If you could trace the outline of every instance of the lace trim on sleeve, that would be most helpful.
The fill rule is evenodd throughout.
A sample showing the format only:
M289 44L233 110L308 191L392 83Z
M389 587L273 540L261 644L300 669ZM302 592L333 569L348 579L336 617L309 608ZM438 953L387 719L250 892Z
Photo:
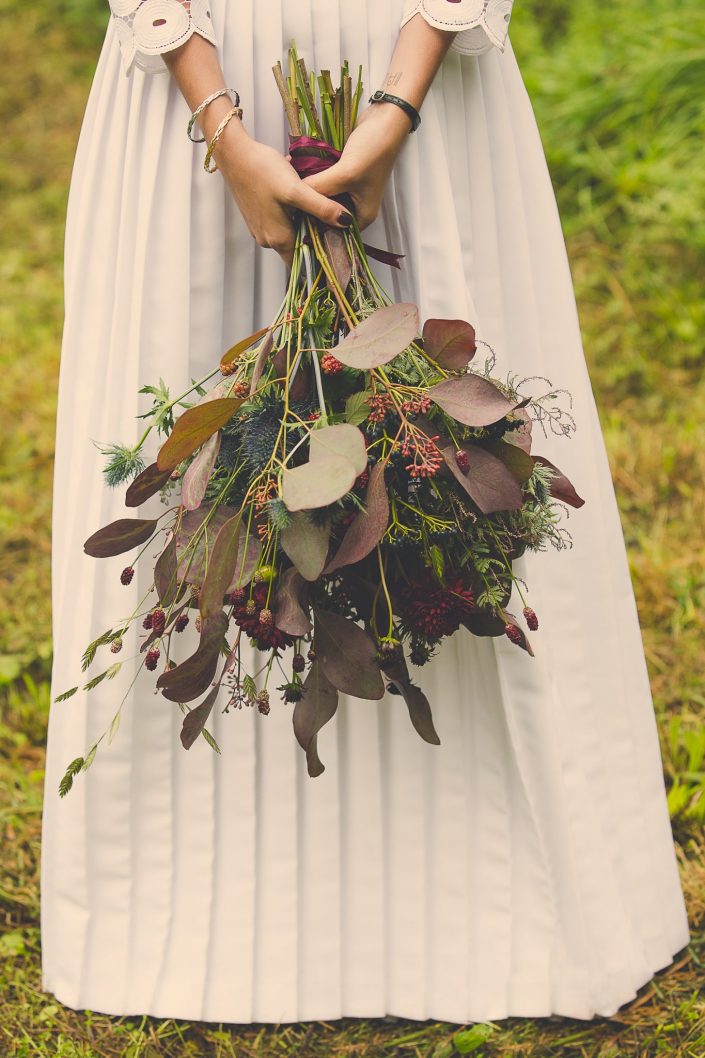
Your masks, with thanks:
M135 66L148 72L169 71L160 56L186 42L195 31L210 42L216 44L211 15L209 0L109 0L112 21L118 37L123 65L126 74Z
M466 54L478 54L490 50L493 45L503 51L508 29L514 0L406 0L400 27L418 12L432 26L456 33L450 49Z

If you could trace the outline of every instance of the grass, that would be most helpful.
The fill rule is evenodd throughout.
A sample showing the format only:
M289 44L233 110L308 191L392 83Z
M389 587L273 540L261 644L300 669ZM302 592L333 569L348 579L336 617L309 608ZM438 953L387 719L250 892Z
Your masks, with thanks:
M663 1055L700 1058L705 1054L705 839L705 677L700 663L705 607L703 373L705 308L699 279L703 275L705 170L700 161L705 121L699 88L705 81L705 11L698 0L613 0L519 0L511 34L536 109L560 206L574 275L589 366L618 495L656 706L671 813L694 940L680 963L658 975L619 1014L586 1024L562 1018L509 1020L462 1030L443 1024L348 1018L331 1024L225 1027L143 1019L115 1019L67 1010L40 991L38 897L40 822L50 653L49 528L55 398L62 316L61 259L66 192L80 121L106 19L105 0L26 4L3 39L4 64L12 73L0 86L5 151L0 159L3 213L0 277L0 414L13 425L0 446L0 583L5 602L0 629L0 1054L26 1058L170 1058L280 1055L443 1058L470 1052L482 1058L615 1058ZM19 0L5 0L7 14L19 13Z

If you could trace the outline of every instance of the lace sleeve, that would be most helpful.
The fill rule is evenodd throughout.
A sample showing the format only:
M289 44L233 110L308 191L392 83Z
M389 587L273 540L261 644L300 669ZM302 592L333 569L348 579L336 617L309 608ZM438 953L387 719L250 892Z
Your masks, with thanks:
M135 66L148 72L159 72L169 70L161 58L161 53L169 51L185 43L195 31L212 43L216 44L212 23L209 0L109 0L111 19L118 37L123 65L126 74Z
M438 28L456 33L450 49L467 54L479 54L489 50L493 45L503 51L512 10L513 0L406 0L400 25L404 25L417 12L430 24Z

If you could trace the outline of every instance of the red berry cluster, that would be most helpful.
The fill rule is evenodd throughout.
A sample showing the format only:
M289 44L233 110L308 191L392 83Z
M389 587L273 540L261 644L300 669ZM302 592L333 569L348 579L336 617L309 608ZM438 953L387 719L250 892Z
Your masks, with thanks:
M244 380L241 380L234 384L233 392L236 397L245 397L249 394L250 386L248 382Z
M284 648L294 643L294 638L278 629L275 624L272 612L267 605L268 587L265 582L253 585L251 598L243 599L233 605L232 617L236 624L255 642L259 649Z
M325 374L330 375L334 375L343 370L344 365L331 353L325 353L321 359L321 366Z
M381 393L379 394L371 394L366 400L371 410L367 420L373 424L379 424L383 422L387 414L393 407L393 402L391 396L387 393Z
M126 586L130 584L133 578L134 574L134 568L129 566L122 570L121 577L121 583Z
M426 414L430 408L432 403L431 398L425 395L423 396L415 396L402 403L402 410L409 414Z
M539 625L537 616L534 610L528 606L523 607L523 614L530 630L534 631L538 629Z
M151 614L151 626L152 630L157 636L161 636L164 632L166 621L166 615L164 610L158 607L153 610Z
M405 435L400 447L402 455L414 457L405 467L411 478L430 477L436 474L444 462L443 457L435 442L437 438L430 438L421 431L415 430L413 434L409 431Z
M176 632L179 633L183 632L189 623L189 616L186 614L180 614L176 620L174 627Z

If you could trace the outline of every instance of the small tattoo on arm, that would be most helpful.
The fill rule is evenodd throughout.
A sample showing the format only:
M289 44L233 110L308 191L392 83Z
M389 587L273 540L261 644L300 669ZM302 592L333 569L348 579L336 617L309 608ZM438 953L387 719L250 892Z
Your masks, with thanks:
M390 72L387 76L385 80L385 87L393 87L397 86L400 82L403 76L403 71L397 71L395 72Z

